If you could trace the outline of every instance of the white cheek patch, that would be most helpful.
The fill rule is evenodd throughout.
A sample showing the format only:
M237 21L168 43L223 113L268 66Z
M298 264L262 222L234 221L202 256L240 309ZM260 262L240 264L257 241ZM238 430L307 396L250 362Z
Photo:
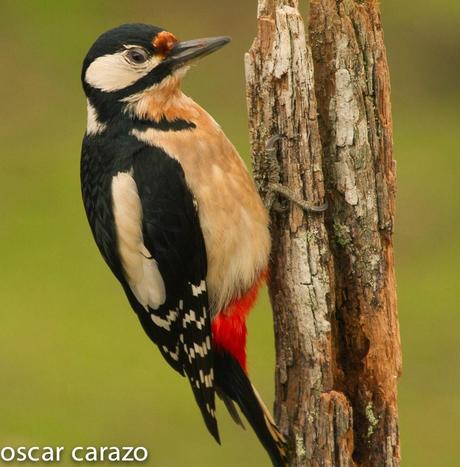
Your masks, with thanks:
M165 302L166 297L165 286L156 262L151 256L144 244L142 230L142 208L136 184L130 173L120 172L112 180L112 190L113 210L117 236L118 248L125 276L134 295L144 308L156 309Z
M151 71L161 62L161 58L154 56L142 64L136 65L129 62L125 56L127 51L125 50L113 54L105 55L97 58L91 63L86 72L85 77L85 81L91 86L106 92L111 92L119 90L129 86L148 74Z

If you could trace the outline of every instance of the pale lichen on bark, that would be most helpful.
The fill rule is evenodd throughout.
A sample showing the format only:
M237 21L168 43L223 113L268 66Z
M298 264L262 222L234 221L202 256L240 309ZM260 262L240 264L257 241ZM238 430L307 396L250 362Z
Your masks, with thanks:
M392 131L388 72L377 1L371 0L311 0L310 38L313 54L307 43L297 0L258 0L258 35L245 58L249 117L254 173L257 185L263 197L272 196L269 189L275 179L312 204L319 205L327 198L331 206L326 213L307 213L293 202L286 213L271 212L273 247L269 288L274 314L277 357L275 415L289 441L291 466L330 465L399 465L399 440L395 383L401 367L391 238L394 212L394 164L392 154ZM280 167L273 176L273 160L266 156L265 144L274 133L281 135L276 156Z
M394 166L392 150L392 131L389 78L377 1L329 0L311 0L310 36L315 62L315 88L319 107L321 136L325 153L324 164L330 208L326 216L327 229L337 231L337 226L347 226L347 248L338 242L330 242L335 262L336 306L338 322L335 328L334 342L345 342L337 347L338 372L335 385L345 393L353 405L354 414L355 462L367 465L399 465L399 447L396 396L396 382L401 366L399 334L397 317L392 244L391 240L394 212Z
M273 247L270 283L270 294L275 314L275 330L277 345L277 363L276 380L277 400L275 410L281 429L289 436L291 452L291 465L309 465L319 458L328 459L326 465L332 465L335 457L342 459L342 466L351 464L352 441L350 407L345 397L330 396L333 380L331 354L331 318L333 299L331 281L334 277L328 237L322 213L307 214L295 204L291 204L289 212L282 214L272 213ZM281 138L277 155L283 184L313 204L322 204L324 197L321 142L318 127L311 52L307 47L303 21L298 11L297 2L267 1L259 3L258 35L246 59L246 76L248 84L248 102L254 173L262 195L266 195L270 164L264 156L266 142L271 135L279 134Z

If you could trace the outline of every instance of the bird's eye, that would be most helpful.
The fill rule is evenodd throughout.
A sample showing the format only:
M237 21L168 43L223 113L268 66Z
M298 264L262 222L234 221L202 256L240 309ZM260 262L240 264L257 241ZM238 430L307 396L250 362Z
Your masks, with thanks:
M148 56L147 52L143 49L137 48L128 50L126 55L129 61L135 64L141 64L147 61L148 57Z

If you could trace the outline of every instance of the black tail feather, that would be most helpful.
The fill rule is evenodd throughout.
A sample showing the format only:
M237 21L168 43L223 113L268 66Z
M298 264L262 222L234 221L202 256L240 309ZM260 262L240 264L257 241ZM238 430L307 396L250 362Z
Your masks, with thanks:
M224 403L230 415L236 424L240 425L245 431L245 427L243 423L235 405L234 401L217 386L216 389L216 393L219 397Z
M215 383L223 394L238 404L241 410L252 427L257 436L269 455L274 467L286 467L286 451L285 440L277 428L270 414L249 380L245 372L241 367L238 361L231 356L228 352L217 350L214 353Z

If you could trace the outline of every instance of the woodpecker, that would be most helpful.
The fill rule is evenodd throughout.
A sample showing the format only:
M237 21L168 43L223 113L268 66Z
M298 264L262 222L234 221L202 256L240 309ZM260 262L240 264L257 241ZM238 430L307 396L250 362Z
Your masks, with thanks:
M229 42L230 37L217 37L179 42L173 34L159 27L141 24L125 24L105 32L95 41L84 59L81 77L87 100L87 127L82 146L81 163L81 184L84 206L95 241L105 261L121 285L145 332L172 368L188 379L207 428L220 444L216 415L215 394L222 399L233 419L242 425L237 406L251 425L275 466L285 466L285 442L266 407L249 379L246 358L246 318L268 273L270 242L268 214L242 159L213 118L181 90L181 81L193 61L217 50Z

